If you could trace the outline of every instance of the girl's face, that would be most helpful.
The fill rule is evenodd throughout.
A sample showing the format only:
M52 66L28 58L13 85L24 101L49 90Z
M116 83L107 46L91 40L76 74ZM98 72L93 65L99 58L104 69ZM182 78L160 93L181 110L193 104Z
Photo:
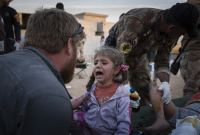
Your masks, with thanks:
M120 66L114 68L114 64L113 63L108 56L104 56L98 55L97 56L94 61L94 66L93 71L95 78L98 82L98 84L102 86L106 86L111 84L114 83L114 78L116 73L117 74L120 70Z

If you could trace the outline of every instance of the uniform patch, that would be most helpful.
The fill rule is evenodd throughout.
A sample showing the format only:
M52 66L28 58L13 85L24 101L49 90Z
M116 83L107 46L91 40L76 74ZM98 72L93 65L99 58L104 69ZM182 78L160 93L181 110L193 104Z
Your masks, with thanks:
M9 18L9 12L7 12L6 11L5 16L8 16Z
M120 50L124 53L129 53L127 52L131 51L132 45L129 43L122 43L120 46Z
M16 14L14 17L16 18L17 22L20 22L19 14Z
M138 44L139 40L138 36L134 41L133 39L133 44L136 45Z

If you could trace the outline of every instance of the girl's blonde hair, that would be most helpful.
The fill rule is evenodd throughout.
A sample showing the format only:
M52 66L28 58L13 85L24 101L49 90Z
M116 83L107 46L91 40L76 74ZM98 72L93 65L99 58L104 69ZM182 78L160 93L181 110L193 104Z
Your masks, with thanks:
M124 58L124 54L118 50L113 48L107 47L102 47L95 50L94 60L98 55L105 56L109 57L112 62L113 62L114 68L118 66L124 65L125 63ZM121 68L119 72L115 77L114 82L117 83L121 84L127 80L127 72L122 70ZM86 86L87 91L89 92L91 88L94 83L95 79L94 75L93 73L90 77L90 79L87 85Z

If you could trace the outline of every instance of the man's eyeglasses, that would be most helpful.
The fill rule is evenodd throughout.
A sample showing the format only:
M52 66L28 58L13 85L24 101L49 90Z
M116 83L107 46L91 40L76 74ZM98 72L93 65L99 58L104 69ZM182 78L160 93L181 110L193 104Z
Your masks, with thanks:
M71 38L75 37L78 33L79 34L83 33L83 30L81 24L79 22L79 28L77 32L73 35L72 36Z

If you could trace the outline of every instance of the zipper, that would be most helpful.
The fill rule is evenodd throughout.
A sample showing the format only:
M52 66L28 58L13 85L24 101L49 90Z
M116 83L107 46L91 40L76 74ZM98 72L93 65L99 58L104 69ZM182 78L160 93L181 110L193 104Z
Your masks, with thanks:
M115 96L116 93L108 100L105 102L100 106L95 97L93 93L91 91L90 94L92 98L93 98L98 106L98 112L96 113L99 113L97 118L96 116L97 120L96 123L94 125L95 128L98 122L98 117L99 119L100 115L99 111L102 107L103 105L109 101L111 101L120 97L118 96L119 97ZM118 87L116 91L120 88ZM94 88L93 86L93 90L94 92Z

